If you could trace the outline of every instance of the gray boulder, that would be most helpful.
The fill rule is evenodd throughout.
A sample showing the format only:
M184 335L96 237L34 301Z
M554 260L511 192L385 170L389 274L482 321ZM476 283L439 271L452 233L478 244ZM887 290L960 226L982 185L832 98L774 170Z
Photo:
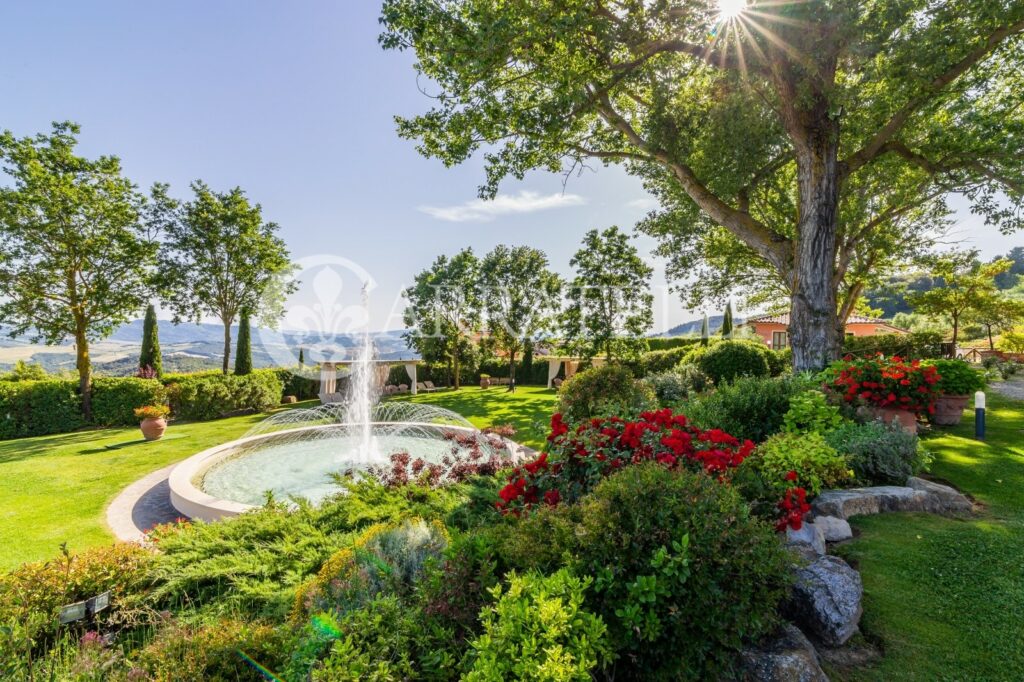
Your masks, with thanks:
M821 529L824 539L828 542L840 542L852 538L852 530L849 523L844 519L839 518L832 516L819 516L814 519L814 525Z
M972 512L973 504L962 494L950 487L917 477L910 477L907 482L908 487L926 493L925 511L940 514L959 514Z
M816 516L833 516L845 520L852 516L877 514L884 512L903 512L924 511L928 493L908 487L896 486L877 486L873 487L823 491L812 503L812 510Z
M792 593L784 608L786 615L805 631L815 636L827 646L841 646L856 633L862 612L861 601L863 590L860 574L838 557L825 555L805 566L794 567L795 581Z
M773 638L756 647L747 648L742 652L743 670L743 679L749 682L828 682L828 678L821 669L817 653L807 637L796 627L791 624L787 625Z
M804 522L800 530L786 529L786 544L790 546L804 545L809 546L818 555L826 554L826 539L822 528L811 522Z

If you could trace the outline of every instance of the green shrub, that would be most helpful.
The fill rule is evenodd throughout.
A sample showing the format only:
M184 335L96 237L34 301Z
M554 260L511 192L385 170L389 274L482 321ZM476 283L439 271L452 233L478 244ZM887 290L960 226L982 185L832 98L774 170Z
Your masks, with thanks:
M777 623L777 607L787 586L787 558L771 527L752 516L737 491L706 474L667 469L654 463L625 468L599 484L577 507L559 508L560 512L577 518L574 572L596 577L587 603L606 623L624 678L717 679L729 671L742 644L770 632Z
M337 617L325 616L319 627L333 631L331 638L333 642L325 659L314 667L310 677L296 677L295 672L303 673L301 669L295 671L288 679L311 679L315 682L360 682L364 680L384 681L419 679L417 654L425 643L421 634L422 622L419 612L409 608L394 596L382 596L365 605ZM446 662L453 666L458 662L449 657ZM443 669L438 666L433 666L438 673Z
M739 378L730 384L718 387L713 392L690 398L682 410L692 422L703 429L719 428L742 440L747 439L758 442L779 431L784 424L784 416L789 409L792 396L817 385L812 377L800 375L788 375L777 378Z
M109 546L95 548L73 555L67 553L52 561L27 563L0 577L0 679L16 679L18 670L28 661L30 655L54 642L58 631L58 614L63 605L94 597L106 591L111 591L111 606L97 615L97 626L112 631L139 624L145 611L142 600L146 571L153 554L136 544L119 543Z
M768 363L771 376L779 376L791 370L792 364L792 348L788 347L778 350L773 350L765 346L766 356L765 356Z
M674 337L651 337L647 339L650 351L663 350L667 350L677 348L691 348L701 344L701 338L694 336L676 336Z
M155 379L144 379L133 377L121 377L119 378L96 378L93 383L92 407L93 411L93 420L96 424L104 426L129 426L138 424L139 420L134 415L134 409L143 406L165 404L167 400L167 392L162 383Z
M480 613L484 631L472 644L472 666L463 679L475 682L502 682L506 680L569 681L590 682L592 671L609 659L606 628L601 619L584 608L584 593L593 581L590 577L579 578L564 569L548 576L532 573L523 575L509 574L507 590L495 585L492 592L496 604Z
M827 443L820 433L813 432L804 434L788 433L778 433L759 445L755 455L758 466L767 482L784 482L789 472L796 472L797 477L794 484L804 488L812 496L818 495L822 489L837 487L849 481L851 477L846 459Z
M805 433L812 432L825 434L841 425L844 420L837 406L829 404L825 395L822 391L814 389L801 392L791 397L789 409L784 416L784 431L791 433Z
M653 388L660 404L665 405L674 404L690 396L706 390L710 385L710 379L698 368L694 365L686 364L679 364L674 370L647 375L643 381Z
M933 332L916 332L908 334L886 334L860 337L846 336L843 342L843 354L851 354L855 356L867 356L879 353L885 356L899 356L905 359L920 359L941 357L942 334Z
M273 369L283 386L283 392L282 397L286 395L294 395L299 401L312 399L318 397L320 383L317 377L308 376L286 368L278 368ZM408 379L403 383L408 383Z
M168 384L168 393L173 413L179 419L198 421L213 419L232 413L244 410L263 411L280 404L284 386L274 370L259 370L243 376L218 374L212 375L187 375Z
M0 381L0 439L8 439L67 432L87 425L81 413L81 400L77 392L78 382L61 380Z
M904 485L908 477L917 474L927 465L929 457L916 435L908 433L901 427L877 421L872 421L864 424L847 423L825 436L828 444L846 457L858 481L867 484L889 484Z
M562 414L566 422L575 423L596 416L615 414L622 416L638 413L656 406L657 399L653 389L635 378L629 369L619 364L611 364L591 368L578 373L563 383L559 391L558 411Z
M485 606L491 603L490 589L499 583L497 568L498 547L494 543L495 535L486 529L479 529L455 539L449 548L442 563L424 577L420 587L422 608L426 617L431 618L452 632L455 639L461 641L473 638L479 633L478 615Z
M690 352L691 348L687 345L663 350L653 350L643 354L637 363L636 372L637 376L643 377L671 370L681 362Z
M958 396L969 395L983 388L985 384L984 375L971 367L966 361L957 359L941 359L939 360L929 360L921 364L934 366L941 377L935 386L943 395Z
M770 352L762 343L743 340L728 340L711 345L694 349L687 355L686 362L695 364L713 380L717 386L745 376L756 377L770 376L770 369L767 357Z

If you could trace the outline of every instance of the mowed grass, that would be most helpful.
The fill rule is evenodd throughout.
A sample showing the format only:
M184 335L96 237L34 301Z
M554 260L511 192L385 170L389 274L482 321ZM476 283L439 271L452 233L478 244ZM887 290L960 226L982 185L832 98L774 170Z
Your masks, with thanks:
M106 507L125 487L153 471L182 460L202 450L239 437L267 415L261 414L199 423L172 423L164 439L150 443L143 442L137 428L93 430L0 442L0 571L9 569L23 562L52 558L64 542L73 551L114 541L105 521ZM477 427L511 423L518 429L517 440L532 447L541 447L556 396L554 391L524 386L512 394L498 387L483 391L475 387L397 398L437 404L463 414ZM297 406L315 405L315 400Z
M857 669L833 669L828 672L837 680L1024 680L1024 404L989 395L987 439L983 442L974 440L973 412L967 413L960 426L947 430L937 429L924 441L935 456L930 473L955 485L984 505L976 517L959 521L925 514L894 514L855 518L852 523L861 536L838 551L860 569L865 590L862 632L881 647L884 656L874 665Z
M497 386L486 389L465 386L456 391L444 389L431 393L420 393L415 396L410 395L396 396L389 399L433 404L452 410L464 416L475 426L479 428L496 425L510 424L517 429L514 441L539 450L545 441L557 398L556 390L530 386L520 386L513 392L509 392L506 387Z

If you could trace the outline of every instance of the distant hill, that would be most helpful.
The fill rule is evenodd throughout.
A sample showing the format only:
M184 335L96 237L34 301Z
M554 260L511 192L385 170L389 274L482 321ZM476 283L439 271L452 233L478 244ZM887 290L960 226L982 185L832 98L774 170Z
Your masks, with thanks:
M682 323L656 336L661 337L670 337L688 335L700 335L702 326L703 318ZM709 332L713 335L721 329L723 320L723 315L709 316ZM744 319L734 315L733 319L734 327L743 323Z

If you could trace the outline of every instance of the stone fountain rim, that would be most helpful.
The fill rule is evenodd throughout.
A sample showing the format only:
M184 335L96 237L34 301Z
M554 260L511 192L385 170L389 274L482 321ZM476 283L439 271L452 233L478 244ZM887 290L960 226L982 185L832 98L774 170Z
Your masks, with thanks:
M257 506L214 497L199 488L196 483L211 467L234 454L239 447L288 434L359 425L343 423L306 426L243 437L214 446L189 457L173 467L168 480L171 505L179 512L189 518L202 520L207 522L235 516L256 508ZM474 433L483 433L479 428L424 422L371 422L371 426L417 426ZM504 437L490 434L502 441L512 454L513 461L531 458L537 454L534 450Z

